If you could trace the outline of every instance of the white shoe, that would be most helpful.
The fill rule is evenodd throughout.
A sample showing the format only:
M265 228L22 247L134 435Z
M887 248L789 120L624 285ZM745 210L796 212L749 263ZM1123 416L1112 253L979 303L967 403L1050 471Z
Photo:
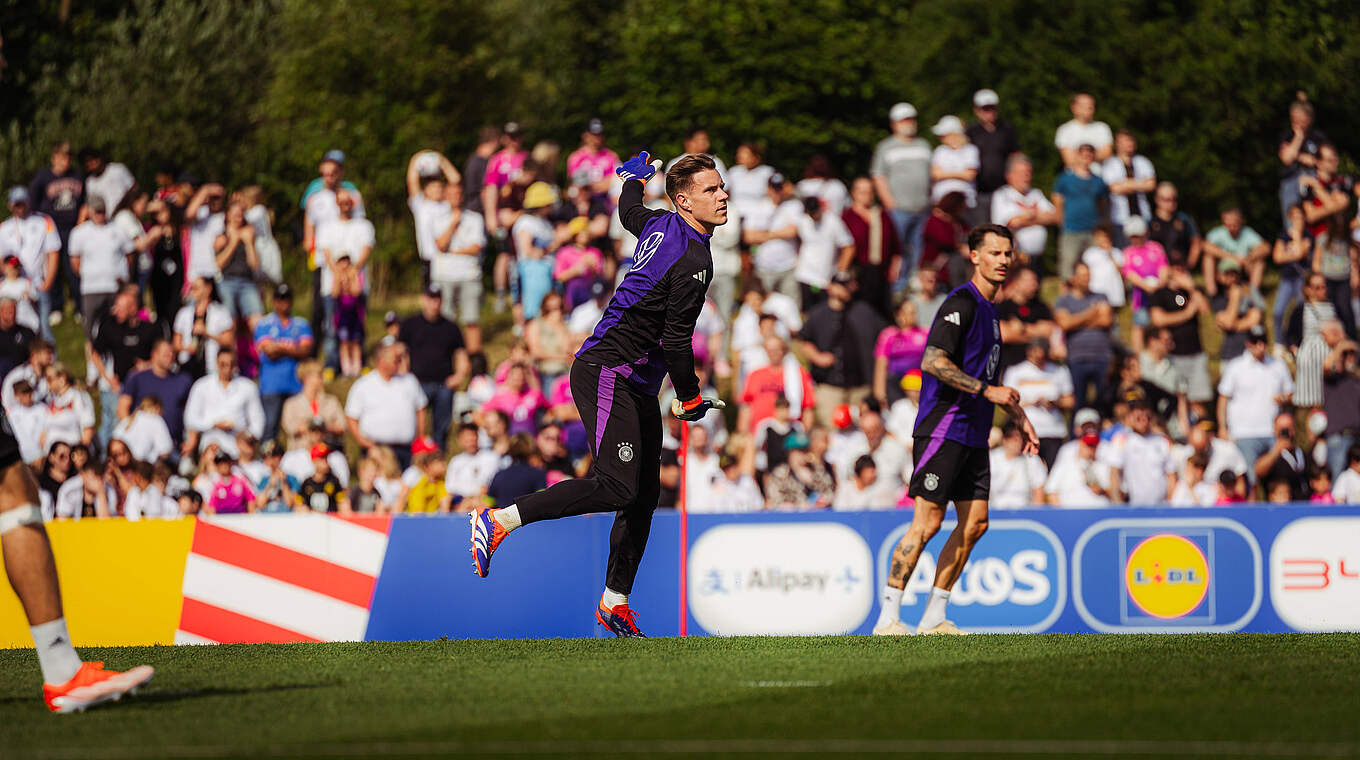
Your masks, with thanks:
M954 635L961 636L970 634L958 628L952 621L946 620L929 629L917 630L918 635Z
M880 623L872 630L872 635L877 636L909 636L913 634L912 629L899 620L895 620L888 623Z

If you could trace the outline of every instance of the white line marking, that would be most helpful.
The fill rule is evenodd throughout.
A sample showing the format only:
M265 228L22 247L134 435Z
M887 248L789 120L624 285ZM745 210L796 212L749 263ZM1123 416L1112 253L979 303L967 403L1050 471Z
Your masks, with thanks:
M676 754L722 753L741 754L821 754L825 753L890 754L1036 755L1268 757L1353 757L1360 754L1360 743L1324 743L1172 740L967 740L859 740L837 739L818 740L753 739L745 740L643 740L477 741L277 744L260 746L197 745L117 747L108 745L83 748L37 750L27 757L54 760L91 760L163 757L217 758L236 757L293 757L301 755L331 757L390 756L430 756L460 753L473 754Z
M747 681L742 684L745 686L759 688L802 688L828 686L833 682L829 681L794 680L772 680L768 681Z

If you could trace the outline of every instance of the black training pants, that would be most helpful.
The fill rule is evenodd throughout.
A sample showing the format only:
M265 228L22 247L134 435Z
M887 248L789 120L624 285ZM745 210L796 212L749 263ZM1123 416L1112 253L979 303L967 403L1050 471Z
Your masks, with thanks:
M522 524L590 513L615 511L606 579L608 589L625 594L630 593L648 538L660 491L659 476L662 434L661 417L657 397L637 389L629 380L630 367L609 368L576 360L569 371L572 394L589 437L594 461L588 477L561 481L551 488L517 499Z

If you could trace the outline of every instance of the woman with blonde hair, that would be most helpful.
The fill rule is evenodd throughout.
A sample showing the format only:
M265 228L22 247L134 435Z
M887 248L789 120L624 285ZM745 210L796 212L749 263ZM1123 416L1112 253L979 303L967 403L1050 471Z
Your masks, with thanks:
M314 421L321 421L327 433L336 436L343 436L345 432L345 418L342 405L338 398L325 391L321 364L316 361L307 361L299 364L297 371L302 384L302 391L286 400L283 406L280 419L280 429L283 433L288 450L310 447L309 431Z

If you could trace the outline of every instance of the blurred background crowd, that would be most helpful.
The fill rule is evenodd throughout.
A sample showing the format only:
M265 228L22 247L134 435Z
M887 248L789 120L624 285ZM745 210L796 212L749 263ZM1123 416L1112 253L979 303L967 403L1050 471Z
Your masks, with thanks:
M664 507L684 496L689 510L876 509L904 506L924 342L939 303L970 274L963 242L970 227L993 221L1014 230L1019 261L1001 295L1003 383L1018 388L1043 443L1039 457L1022 457L1014 430L993 431L993 502L995 506L1360 501L1356 192L1348 146L1350 50L1328 42L1360 22L1338 5L1270 3L1252 18L1214 1L1170 16L1121 5L1058 10L1002 1L977 14L945 4L853 4L842 19L755 2L742 29L700 9L658 8L644 25L615 3L456 3L452 5L163 3L0 5L0 117L10 118L0 152L8 215L0 224L0 403L41 479L49 517L172 516L200 511L447 511L500 503L589 468L589 453L564 374L629 265L635 243L617 221L615 165L644 147L670 162L687 152L715 155L732 196L730 221L712 237L715 276L694 340L705 390L736 403L692 427L684 453L678 421L669 420L662 469ZM682 83L653 52L681 21L713 64ZM1081 59L1030 54L1078 32L1094 41ZM833 65L786 59L796 45L815 45ZM149 68L177 79L146 88L126 73ZM1316 86L1320 98L1281 96L1294 81ZM659 174L645 202L666 206ZM1009 28L1025 45L984 33ZM1071 91L1099 79L1101 92Z

